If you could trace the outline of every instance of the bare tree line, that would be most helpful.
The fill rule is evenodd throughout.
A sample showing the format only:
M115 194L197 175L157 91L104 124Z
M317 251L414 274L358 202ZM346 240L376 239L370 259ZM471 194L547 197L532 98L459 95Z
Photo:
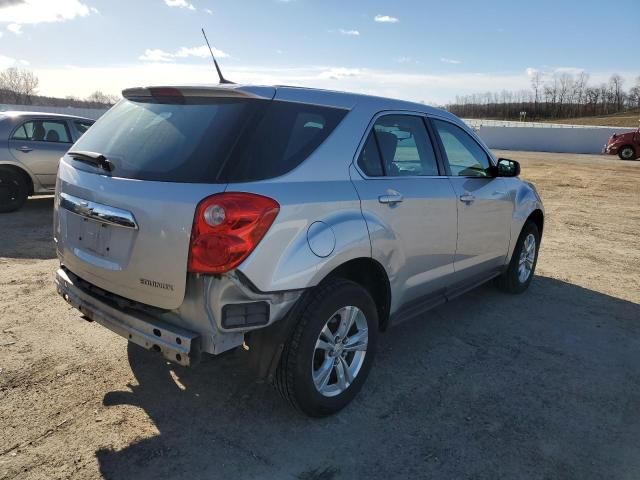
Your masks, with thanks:
M520 112L526 112L526 120L560 119L612 114L640 109L640 76L636 79L635 84L627 90L624 89L624 80L619 74L613 74L607 83L596 85L589 85L589 75L586 71L575 74L566 72L558 73L547 79L541 72L537 71L531 74L531 90L489 92L456 97L455 102L447 106L448 110L459 116L469 118L490 118L510 120L520 118Z
M98 90L94 92L84 99L78 97L70 96L63 99L59 98L42 96L37 95L37 91L39 84L39 79L34 73L28 70L12 67L0 72L0 104L47 106L63 106L104 108L112 105L118 101L119 97L114 95L106 94Z

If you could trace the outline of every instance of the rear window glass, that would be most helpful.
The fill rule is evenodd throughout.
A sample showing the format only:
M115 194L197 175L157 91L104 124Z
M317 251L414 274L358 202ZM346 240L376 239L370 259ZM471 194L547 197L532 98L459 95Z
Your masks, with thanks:
M192 183L228 183L261 180L283 175L303 162L331 133L346 114L346 110L297 103L252 99L214 99L190 100L186 104L154 103L145 101L123 100L103 116L74 146L74 150L97 152L103 155L114 164L113 176L145 180ZM77 168L88 168L78 163Z

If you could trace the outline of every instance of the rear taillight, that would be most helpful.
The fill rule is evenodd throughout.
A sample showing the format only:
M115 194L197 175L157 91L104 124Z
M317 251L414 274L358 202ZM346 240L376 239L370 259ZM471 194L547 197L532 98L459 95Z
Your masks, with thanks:
M202 200L196 208L191 236L188 266L188 271L194 273L206 273L211 274L228 272L237 266L251 253L267 232L279 212L279 204L274 200L260 195L245 193L224 193L213 195Z

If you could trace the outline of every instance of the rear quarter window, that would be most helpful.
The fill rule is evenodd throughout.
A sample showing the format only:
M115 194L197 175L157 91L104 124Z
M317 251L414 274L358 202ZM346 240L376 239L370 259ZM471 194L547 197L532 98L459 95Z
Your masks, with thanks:
M245 134L240 138L238 148L234 151L220 176L221 180L228 182L252 181L277 177L283 175L299 165L324 142L347 112L343 110L311 105L286 102L272 102L252 129L247 129Z

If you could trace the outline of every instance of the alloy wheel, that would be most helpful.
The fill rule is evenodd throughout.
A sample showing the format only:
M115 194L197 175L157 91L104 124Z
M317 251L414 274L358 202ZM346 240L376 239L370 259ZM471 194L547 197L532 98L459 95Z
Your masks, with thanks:
M314 349L312 363L312 374L314 385L319 393L327 397L332 397L340 394L349 388L362 368L367 351L368 339L368 323L364 313L356 306L345 306L336 312L327 320L318 337Z
M536 254L536 237L530 232L525 238L521 249L518 268L518 278L521 283L526 283L532 272Z

